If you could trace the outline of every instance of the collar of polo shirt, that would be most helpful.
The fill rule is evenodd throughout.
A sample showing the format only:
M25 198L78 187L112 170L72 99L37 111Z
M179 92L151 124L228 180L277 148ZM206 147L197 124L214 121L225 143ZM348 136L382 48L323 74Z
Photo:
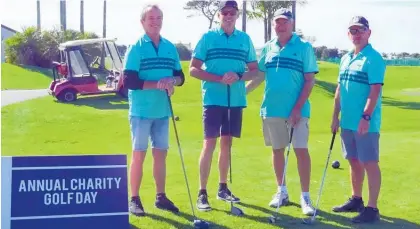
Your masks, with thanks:
M145 33L142 38L145 42L152 42L152 39ZM165 40L161 38L163 37L161 35L159 36L160 40L159 41L161 42Z
M363 55L363 56L367 54L368 51L372 49L372 47L370 43L369 43L357 54L359 55ZM354 54L354 49L351 49L349 53L352 58Z
M218 29L219 34L221 35L225 35L225 33L223 29L221 29L223 28L219 26ZM238 31L235 27L232 34L233 35L237 35L238 33Z
M286 44L294 44L296 40L298 37L298 35L297 34L293 32L292 35L292 36L288 43ZM277 37L275 44L278 45L276 46L282 47L279 42Z

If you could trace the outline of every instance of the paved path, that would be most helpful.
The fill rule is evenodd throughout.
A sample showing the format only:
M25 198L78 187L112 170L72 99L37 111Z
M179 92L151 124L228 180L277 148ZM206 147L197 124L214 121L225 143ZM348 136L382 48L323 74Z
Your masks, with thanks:
M46 96L49 94L48 93L47 89L37 89L33 90L5 90L1 91L1 105L2 107L7 105L24 101L40 97Z

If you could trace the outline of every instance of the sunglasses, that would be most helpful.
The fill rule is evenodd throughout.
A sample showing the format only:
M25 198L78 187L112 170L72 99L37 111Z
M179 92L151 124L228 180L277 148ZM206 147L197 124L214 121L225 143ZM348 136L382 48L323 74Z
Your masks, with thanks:
M231 16L235 16L237 12L235 11L223 11L220 13L224 16L230 15Z
M367 28L365 27L361 28L355 29L349 29L350 34L354 35L358 34L362 34L367 31Z

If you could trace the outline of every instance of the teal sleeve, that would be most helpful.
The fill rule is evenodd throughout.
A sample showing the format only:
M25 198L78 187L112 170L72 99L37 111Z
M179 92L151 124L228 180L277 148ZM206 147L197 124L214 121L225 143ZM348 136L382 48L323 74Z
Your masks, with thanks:
M342 56L340 60L339 71L337 79L338 84L340 81L340 70L344 60L345 60L346 57L347 59L347 54L346 54Z
M374 57L369 61L368 72L368 78L369 84L384 84L384 79L386 67L385 61L381 57L377 56L379 57Z
M175 66L174 70L177 70L178 71L182 69L180 60L179 55L179 54L176 47L175 48L175 56L174 58L175 62Z
M138 52L138 43L135 44L130 46L129 46L126 52L124 60L123 69L126 70L139 71L140 69L140 64L141 60L140 56Z
M306 47L306 50L303 63L303 69L304 73L315 73L315 74L319 72L318 66L317 64L317 60L313 47L308 43Z
M267 46L264 46L264 47L261 52L260 57L258 59L258 67L259 71L264 72L266 71L265 63L265 59L267 50Z
M196 46L192 54L192 57L201 60L203 62L205 62L207 53L206 35L207 34L204 34L199 41Z
M246 62L248 63L252 62L256 62L257 61L255 48L252 41L250 37L248 37L249 43L249 47L248 56Z

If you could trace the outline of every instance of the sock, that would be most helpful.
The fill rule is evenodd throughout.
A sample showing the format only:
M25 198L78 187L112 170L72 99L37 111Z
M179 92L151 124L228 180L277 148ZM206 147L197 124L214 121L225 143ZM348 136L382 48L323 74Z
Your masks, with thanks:
M309 198L310 196L309 192L302 192L302 197L306 197Z
M134 201L139 199L139 196L132 196L131 199L131 201Z
M352 198L357 200L361 200L363 198L358 196L353 195L352 194Z
M285 186L278 186L278 192L281 192L287 194L288 192L287 191L287 187Z
M200 189L199 191L199 195L203 194L207 194L207 193L206 189Z
M165 195L165 193L157 193L156 197L159 198L160 197L164 197Z
M219 190L226 190L227 188L227 184L225 183L220 183L219 186Z

